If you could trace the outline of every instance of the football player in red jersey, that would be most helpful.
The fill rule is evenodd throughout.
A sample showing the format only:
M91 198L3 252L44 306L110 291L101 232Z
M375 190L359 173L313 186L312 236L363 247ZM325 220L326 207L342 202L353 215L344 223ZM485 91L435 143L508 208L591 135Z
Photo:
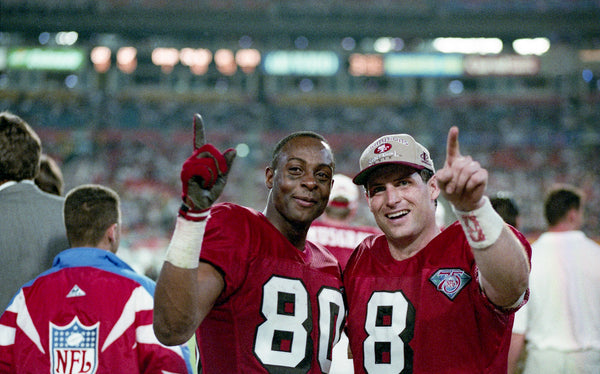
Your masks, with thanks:
M335 164L331 148L323 137L313 132L294 133L282 139L274 149L271 164L265 169L265 184L269 191L266 208L263 213L231 203L214 203L224 188L235 154L232 149L222 153L210 144L205 144L201 119L196 116L195 152L183 165L181 174L184 200L157 284L154 327L157 335L162 342L169 345L185 342L196 332L203 373L321 373L329 371L332 347L338 340L345 314L339 262L324 248L305 239L311 222L322 214L328 202Z
M513 314L525 301L527 296L531 249L523 235L503 222L484 194L488 177L487 171L469 156L460 155L457 127L452 127L448 134L445 166L436 173L427 149L406 134L383 136L367 147L360 158L360 171L352 180L366 189L369 207L384 235L366 238L350 258L344 273L344 282L348 303L348 332L356 373L506 373ZM435 220L437 198L441 194L450 204L459 220L441 231Z

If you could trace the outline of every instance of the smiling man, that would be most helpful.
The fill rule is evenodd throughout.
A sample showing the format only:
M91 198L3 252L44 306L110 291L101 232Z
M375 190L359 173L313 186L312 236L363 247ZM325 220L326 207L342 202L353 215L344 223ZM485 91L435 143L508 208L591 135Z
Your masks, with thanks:
M203 373L325 373L329 371L332 347L338 341L345 314L340 266L336 259L323 247L306 240L307 232L312 222L323 213L328 201L335 164L331 148L322 136L311 132L294 133L281 140L274 149L271 163L265 170L265 183L269 193L264 213L230 203L213 204L222 191L235 154L232 150L221 153L209 144L204 144L203 131L198 131L199 121L196 125L196 150L182 167L183 196L184 201L157 285L154 327L159 340L168 345L184 343L196 332Z
M458 128L452 127L448 135L445 167L436 172L428 150L407 134L382 136L367 147L360 158L360 171L352 180L366 189L369 208L383 234L365 239L353 253L343 273L348 303L348 333L356 373L506 373L507 357L514 311L524 303L527 293L531 249L522 234L508 226L494 210L484 194L488 179L487 171L471 158L460 154L458 142ZM440 192L452 206L459 220L443 231L437 226L435 217L437 201Z

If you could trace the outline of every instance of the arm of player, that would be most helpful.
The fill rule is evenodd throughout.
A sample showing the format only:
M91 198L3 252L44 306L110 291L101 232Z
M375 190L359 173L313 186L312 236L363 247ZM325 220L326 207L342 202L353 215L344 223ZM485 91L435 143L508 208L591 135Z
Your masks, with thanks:
M229 149L222 154L214 146L205 143L204 128L200 115L196 115L194 122L194 152L183 164L181 173L183 202L160 275L157 281L154 299L154 318L153 325L156 336L163 344L170 345L182 344L188 341L202 321L210 311L224 286L224 278L212 265L198 262L206 225L210 215L210 207L223 191L229 171L235 157L235 150Z
M178 345L189 341L202 321L210 311L224 287L224 280L220 273L210 264L200 262L197 268L191 269L180 268L168 262L164 262L156 286L154 302L154 314L153 327L158 340L165 345Z
M525 344L525 336L522 334L512 332L511 339L508 356L507 374L516 374L518 366Z
M528 286L529 270L529 263L525 249L522 244L502 219L493 209L484 193L487 186L488 172L469 156L460 155L458 139L458 128L452 127L448 134L446 160L443 169L439 170L436 175L437 182L443 195L452 205L467 236L480 272L480 283L483 290L491 302L500 307L511 307L523 296Z

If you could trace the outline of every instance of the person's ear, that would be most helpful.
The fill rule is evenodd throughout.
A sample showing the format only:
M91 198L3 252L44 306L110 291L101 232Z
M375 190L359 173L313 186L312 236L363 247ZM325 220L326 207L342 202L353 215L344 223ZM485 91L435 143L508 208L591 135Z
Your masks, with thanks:
M267 167L265 170L265 184L266 186L269 190L272 189L273 185L273 180L275 172L274 171L271 167Z
M118 231L119 227L118 223L114 223L108 228L106 232L106 236L110 244L117 242L115 241L118 241L119 235Z
M430 190L430 196L431 200L435 200L439 197L440 193L440 189L438 184L436 180L436 176L435 174L428 180L427 184Z
M567 215L567 219L570 224L575 228L580 228L583 224L583 214L581 209L580 209L573 208L568 211Z

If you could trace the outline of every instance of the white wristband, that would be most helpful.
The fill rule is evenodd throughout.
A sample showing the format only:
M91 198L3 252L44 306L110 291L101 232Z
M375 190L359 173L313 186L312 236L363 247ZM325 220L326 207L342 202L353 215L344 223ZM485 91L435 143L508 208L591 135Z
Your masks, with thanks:
M176 226L165 256L165 261L169 262L174 265L181 268L190 269L197 268L199 263L199 258L204 234L209 215L209 211L206 212L207 218L201 221L193 221L187 220L181 216L177 217Z
M458 219L462 227L471 248L478 249L486 248L492 245L499 237L504 226L504 222L501 216L493 208L488 197L484 196L485 201L483 206L472 211L467 212L456 210L453 206L452 208Z

